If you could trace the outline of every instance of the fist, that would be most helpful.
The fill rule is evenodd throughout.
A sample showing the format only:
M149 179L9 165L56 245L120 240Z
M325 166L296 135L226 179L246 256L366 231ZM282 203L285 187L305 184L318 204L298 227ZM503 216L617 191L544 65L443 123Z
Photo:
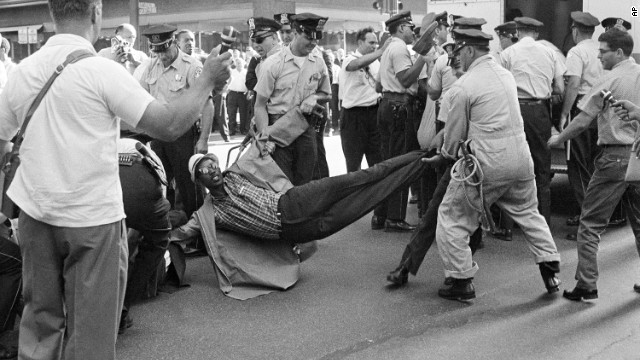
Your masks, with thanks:
M227 82L230 77L230 70L229 70L231 54L227 53L217 56L212 53L207 59L204 64L204 69L203 74L206 72L208 75L208 80L212 82L214 86L214 91L220 93L224 88Z

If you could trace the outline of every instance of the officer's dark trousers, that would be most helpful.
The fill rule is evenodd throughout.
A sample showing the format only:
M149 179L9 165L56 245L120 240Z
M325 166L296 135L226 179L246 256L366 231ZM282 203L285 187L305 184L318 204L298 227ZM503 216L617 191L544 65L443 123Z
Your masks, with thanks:
M283 172L289 179L294 186L305 184L312 180L318 155L317 156L316 132L314 126L309 126L309 128L287 147L277 147L272 155L273 159ZM274 115L269 115L269 125L273 124L280 116Z
M314 170L313 176L313 180L324 178L330 176L329 171L328 163L326 157L326 150L324 144L324 133L325 129L328 124L329 114L328 110L325 112L325 116L320 127L319 126L319 131L315 131L316 141L317 157L316 164ZM325 105L327 108L328 109L328 105Z
M427 208L419 223L417 228L412 234L410 242L406 247L402 257L401 263L415 276L426 254L434 242L436 231L438 210L451 180L451 173L450 175L451 166L447 167L438 183ZM482 238L482 229L479 227L471 236L469 246L474 254Z
M316 180L304 185L293 187L280 198L278 205L278 210L281 215L282 229L281 238L286 241L299 242L301 238L309 241L321 239L335 233L370 212L373 208L399 188L405 188L419 177L426 166L420 159L425 155L425 151L415 151L410 153L390 159L367 169L349 173L344 175Z
M233 91L229 91L226 98L226 104L228 116L229 127L230 133L235 133L239 132L243 134L247 133L249 129L249 122L250 120L248 116L249 102L246 98L245 93ZM239 130L236 119L236 114L239 112L240 117Z
M551 153L547 145L547 142L551 135L551 122L548 105L544 102L540 103L527 103L521 101L520 106L521 112L524 122L524 127L526 138L531 154L533 160L539 212L545 219L548 225L550 223L550 192L551 170Z
M343 152L345 157L347 172L352 172L360 170L363 157L365 155L369 168L382 161L380 137L379 131L377 125L377 120L378 104L367 107L354 107L349 109L343 108L342 113L342 120L340 126L340 133ZM379 206L374 209L374 214L383 218L386 217L384 206Z
M162 188L159 181L144 164L134 163L133 166L120 166L120 176L123 192L123 200L127 227L137 230L142 234L141 240L137 245L137 253L132 262L130 258L128 277L124 303L126 311L131 303L141 298L146 291L147 285L154 276L169 244L168 237L171 226L168 215L170 208L169 202L163 195ZM133 255L137 244L130 244L130 255Z
M221 94L219 94L213 97L214 110L214 114L213 123L217 128L223 139L227 140L229 136L235 134L234 130L230 135L229 128L226 118L226 109L225 102Z
M413 119L414 111L413 100L407 100L403 101L390 99L383 95L379 107L377 116L379 129L381 140L382 155L384 160L400 155L405 154L407 150L407 138L412 138L406 132L413 132L413 127L409 123L409 119ZM408 188L404 187L399 187L397 191L390 195L386 203L386 218L393 221L405 220L408 198ZM413 137L417 136L413 133Z
M6 238L0 236L0 334L13 329L18 309L18 302L21 291L22 277L22 260L19 246Z
M168 180L175 178L176 186L181 198L187 218L202 204L204 198L202 192L191 180L190 173L188 169L188 162L190 158L195 152L195 144L198 136L192 127L174 142L166 142L155 140L151 143L151 147L162 161Z

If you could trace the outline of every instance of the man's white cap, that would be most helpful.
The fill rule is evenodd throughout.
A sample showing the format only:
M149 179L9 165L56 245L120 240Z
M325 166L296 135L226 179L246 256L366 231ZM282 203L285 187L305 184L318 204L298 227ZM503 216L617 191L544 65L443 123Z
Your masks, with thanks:
M205 155L203 154L195 154L189 158L188 167L191 177L191 179L195 184L195 172L199 162L206 158L218 161L218 159L216 155L211 153L209 153Z

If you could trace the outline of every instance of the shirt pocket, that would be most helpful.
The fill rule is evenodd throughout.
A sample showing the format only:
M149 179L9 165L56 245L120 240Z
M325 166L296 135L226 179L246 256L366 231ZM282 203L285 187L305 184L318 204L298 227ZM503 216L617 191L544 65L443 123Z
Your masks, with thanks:
M280 98L280 101L285 100L292 101L292 99L282 99L282 97L286 95L293 96L293 90L296 84L296 79L292 79L290 80L283 80L277 81L274 85L274 90L272 96L269 98Z
M169 90L173 92L178 92L182 90L187 88L186 76L182 76L180 80L176 80L172 81L169 87Z

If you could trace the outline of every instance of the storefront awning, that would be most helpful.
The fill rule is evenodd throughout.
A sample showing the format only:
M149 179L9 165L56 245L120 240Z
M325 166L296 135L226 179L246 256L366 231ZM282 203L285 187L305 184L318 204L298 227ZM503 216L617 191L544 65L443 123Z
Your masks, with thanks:
M45 0L0 0L0 9L13 8L30 6L39 5L47 5L49 1Z
M32 29L35 28L37 32L38 31L43 28L43 24L38 24L34 25L29 25L10 27L0 28L0 33L18 32L18 30L24 28L28 28Z

